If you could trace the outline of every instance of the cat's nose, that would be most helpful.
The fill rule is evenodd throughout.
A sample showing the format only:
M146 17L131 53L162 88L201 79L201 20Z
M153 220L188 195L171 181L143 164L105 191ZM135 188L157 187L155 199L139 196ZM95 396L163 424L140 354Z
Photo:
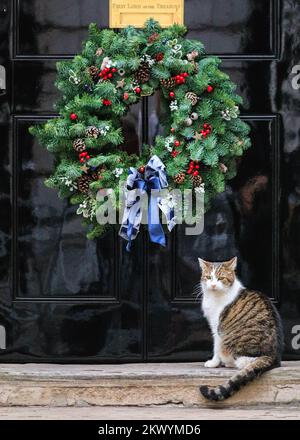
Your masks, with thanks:
M212 283L211 285L212 289L215 289L216 288L216 284Z

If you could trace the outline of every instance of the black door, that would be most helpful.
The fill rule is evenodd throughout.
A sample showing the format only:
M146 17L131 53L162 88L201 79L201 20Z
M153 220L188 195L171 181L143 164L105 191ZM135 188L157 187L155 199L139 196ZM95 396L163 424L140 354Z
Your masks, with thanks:
M211 338L193 291L199 277L197 256L218 261L238 254L240 276L245 285L263 290L280 306L285 323L287 357L300 357L300 347L293 343L300 320L300 228L300 169L298 109L299 92L291 84L292 68L300 59L295 37L299 31L300 13L298 0L185 0L185 22L189 29L188 37L199 39L205 44L208 53L221 55L223 68L238 85L238 93L244 97L243 117L252 125L253 146L241 160L238 175L225 192L219 196L206 216L204 233L197 237L185 236L181 227L171 236L166 250L149 243L146 233L140 235L131 254L127 254L117 235L109 234L97 241L89 242L72 206L58 199L56 193L44 186L43 181L51 172L53 157L28 134L28 126L54 116L53 104L59 96L54 86L56 61L72 57L80 48L90 22L96 22L102 27L108 26L108 0L13 0L4 2L0 0L0 64L5 66L7 79L6 90L0 96L1 164L0 325L6 341L0 344L1 361L104 362L144 361L149 360L197 361L207 358L211 349ZM133 107L124 121L128 150L133 151L144 141L150 141L159 131L159 99L154 96Z

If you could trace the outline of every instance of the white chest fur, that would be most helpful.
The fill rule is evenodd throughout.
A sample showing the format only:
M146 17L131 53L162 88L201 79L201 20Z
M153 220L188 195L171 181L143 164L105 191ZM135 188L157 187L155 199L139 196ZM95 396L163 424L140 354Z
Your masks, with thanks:
M218 328L219 324L219 319L221 314L227 305L229 305L238 295L242 287L241 283L236 279L234 283L231 288L226 291L218 292L212 291L212 290L203 292L202 308L204 315L207 319L209 323L213 335L217 335Z

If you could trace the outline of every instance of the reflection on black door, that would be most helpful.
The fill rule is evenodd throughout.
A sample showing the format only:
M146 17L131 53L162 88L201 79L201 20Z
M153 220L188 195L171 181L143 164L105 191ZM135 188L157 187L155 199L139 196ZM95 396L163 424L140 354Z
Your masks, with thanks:
M72 57L81 47L81 41L86 37L88 24L95 21L102 27L108 26L108 0L71 0L67 1L15 0L0 15L0 63L6 67L8 82L6 93L0 96L1 173L0 310L0 323L6 330L6 349L0 349L1 361L102 362L115 362L156 360L197 361L207 358L211 349L210 335L193 290L199 278L197 256L212 260L222 260L238 254L240 278L250 287L261 289L280 305L284 319L287 340L286 355L299 358L300 350L292 346L293 325L300 324L299 204L299 161L295 98L288 76L299 54L293 44L293 36L298 32L300 12L296 1L263 0L244 0L242 8L240 0L185 0L185 22L189 29L188 37L202 40L209 54L217 54L223 59L223 68L238 85L238 93L244 97L243 117L251 124L253 146L241 160L238 174L206 215L204 233L199 236L185 236L183 227L178 227L165 250L149 243L146 233L137 238L132 254L127 254L116 234L111 233L96 241L88 241L72 206L58 199L55 192L45 187L43 182L52 170L53 157L28 134L28 126L55 116L53 104L59 97L54 85L56 61ZM159 100L156 94L131 109L124 122L128 151L138 151L143 142L150 142L161 130Z

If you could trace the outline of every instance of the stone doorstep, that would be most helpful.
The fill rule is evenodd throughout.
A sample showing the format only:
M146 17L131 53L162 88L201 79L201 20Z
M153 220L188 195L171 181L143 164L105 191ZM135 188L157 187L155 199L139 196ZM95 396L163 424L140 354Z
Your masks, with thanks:
M103 424L111 420L140 420L143 424L145 420L176 420L177 422L194 420L198 422L204 420L300 420L300 412L299 407L283 406L250 407L240 407L218 409L210 408L202 408L196 407L190 408L179 406L166 406L138 407L130 406L86 407L0 407L0 420L94 420L98 421L103 420Z
M235 370L222 368L216 369L208 369L199 363L159 363L104 365L69 365L47 364L0 364L0 407L14 406L24 407L28 406L74 407L97 406L135 406L139 407L165 405L191 407L214 408L277 405L288 405L299 406L300 412L300 361L283 362L281 367L266 373L256 381L248 385L227 401L216 404L205 401L199 393L199 385L205 384L212 385L218 385L232 376Z

